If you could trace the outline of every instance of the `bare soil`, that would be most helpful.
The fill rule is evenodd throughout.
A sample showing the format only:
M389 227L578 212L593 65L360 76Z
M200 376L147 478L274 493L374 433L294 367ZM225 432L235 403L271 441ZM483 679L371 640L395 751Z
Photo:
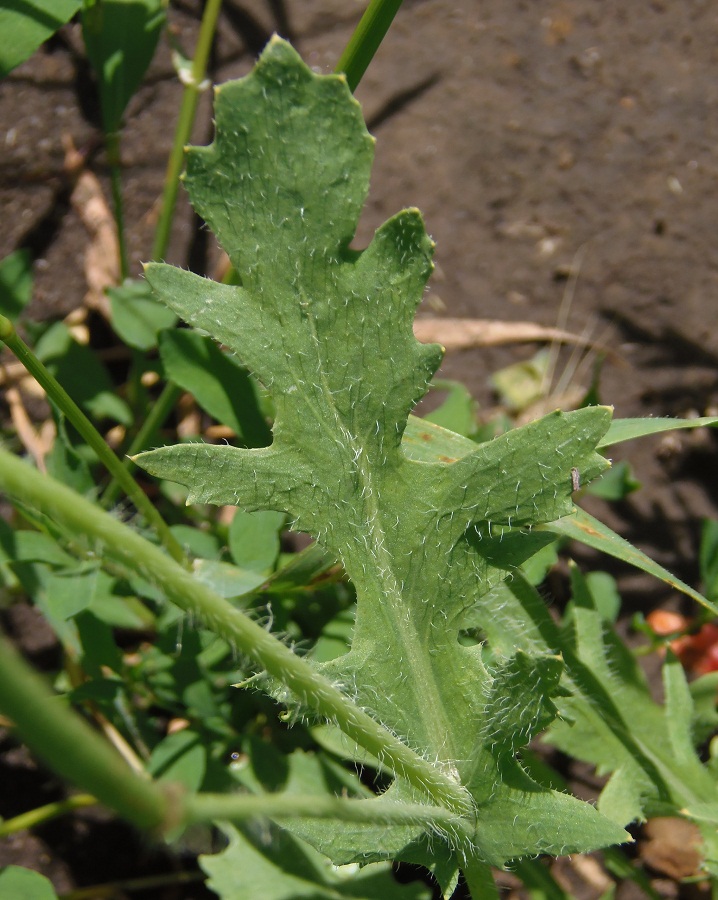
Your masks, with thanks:
M426 300L426 313L556 325L568 290L572 297L567 327L612 348L601 377L601 400L614 405L618 416L706 414L718 408L717 358L718 251L714 242L718 217L718 8L708 0L632 2L586 0L407 0L357 92L377 144L373 184L356 243L366 244L374 228L403 206L419 206L437 243L437 269ZM26 246L34 256L35 288L31 311L37 318L62 317L81 304L86 288L83 271L87 232L69 202L69 184L63 170L63 135L89 154L89 166L109 189L96 100L77 25L70 25L0 85L0 257ZM695 584L701 519L717 515L718 491L715 438L703 432L631 443L621 451L645 486L627 501L599 512L611 525L685 580ZM365 6L357 0L246 0L226 0L212 63L212 81L245 75L272 31L289 38L316 71L330 72ZM181 93L164 41L142 89L130 105L122 146L130 255L135 273L149 255L155 216ZM85 829L109 836L109 824L84 815L67 825L0 843L0 863L25 863L51 874L60 890L115 876L103 860L101 878L88 864L98 862L94 851L78 862L68 847L88 846ZM0 745L0 815L7 816L54 794L58 787L8 740ZM530 356L537 348L522 345L449 354L441 374L465 381L485 408L494 403L487 379L497 368ZM182 199L167 261L211 273L219 252ZM680 604L663 586L616 567L627 611ZM188 53L195 44L200 3L178 0L170 11L171 28ZM154 850L137 848L128 830L122 830L121 875L137 874ZM193 139L204 144L212 137L210 93L206 93ZM200 887L185 887L182 896L203 897ZM591 373L585 369L572 377L588 384ZM181 896L155 891L140 896Z

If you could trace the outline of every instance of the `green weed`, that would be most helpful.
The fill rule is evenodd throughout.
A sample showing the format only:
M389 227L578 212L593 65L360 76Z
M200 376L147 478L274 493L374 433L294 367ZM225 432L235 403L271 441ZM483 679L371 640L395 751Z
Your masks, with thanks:
M562 539L572 537L660 577L715 614L715 603L681 582L575 505L575 495L609 468L602 450L623 439L716 421L618 420L603 405L552 414L483 442L468 397L453 384L446 405L425 420L411 415L438 368L443 350L414 339L412 321L432 267L432 245L417 210L403 210L379 228L365 251L350 248L368 188L374 146L352 92L399 4L374 2L339 64L345 75L316 76L285 41L272 39L250 76L216 89L216 140L187 154L186 186L194 208L218 237L234 269L223 284L156 262L146 268L146 281L124 281L110 292L112 327L132 351L126 395L118 400L104 367L59 324L44 331L32 352L17 333L29 295L28 260L17 253L0 263L0 336L48 393L57 432L44 475L7 448L0 450L0 488L16 507L13 521L0 520L0 576L7 594L30 596L55 631L65 658L52 692L4 640L0 645L0 709L24 741L64 779L88 792L75 805L99 801L150 833L178 841L187 827L214 823L224 837L224 849L200 857L208 885L221 897L427 898L424 883L397 884L390 863L421 864L449 898L462 878L474 899L498 895L491 868L514 868L535 896L566 896L536 857L590 851L631 841L625 827L650 816L681 815L699 828L703 871L717 875L715 756L704 762L697 751L716 728L712 675L689 684L675 655L665 657L663 706L652 700L639 666L613 629L620 601L610 578L571 570L571 600L561 623L550 617L539 590ZM83 6L84 39L97 77L114 178L116 219L122 235L119 136L124 111L151 58L165 17L162 3L97 2ZM232 445L196 439L148 451L181 391L191 391L199 408L233 436ZM610 776L595 807L572 796L527 745L539 738ZM220 4L207 4L174 150L188 135ZM98 421L124 426L124 451L158 482L156 504L98 432ZM53 889L35 873L11 867L0 872L0 893L51 898ZM171 161L153 258L165 253L180 168L176 151ZM69 811L67 804L1 823L2 835ZM21 18L34 47L49 34L40 13ZM281 540L286 530L309 534L315 543L294 553ZM153 404L143 380L151 371L166 384ZM633 484L626 474L601 488L614 497ZM122 492L132 505L128 523L112 507ZM104 733L90 729L76 709L93 718ZM21 59L1 56L4 72Z

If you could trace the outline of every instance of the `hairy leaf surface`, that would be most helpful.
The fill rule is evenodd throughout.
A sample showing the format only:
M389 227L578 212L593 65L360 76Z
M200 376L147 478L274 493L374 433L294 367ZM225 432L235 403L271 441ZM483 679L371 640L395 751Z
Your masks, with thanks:
M285 42L274 39L250 76L217 89L216 138L212 146L189 151L186 182L194 207L215 232L239 274L242 286L221 285L165 265L148 266L147 279L166 304L186 321L226 345L271 393L276 410L271 447L252 449L194 444L158 449L137 459L150 473L188 485L191 500L288 513L294 528L310 533L343 564L357 590L357 613L351 652L322 667L358 704L415 750L469 789L478 807L473 843L478 858L497 864L527 853L562 853L621 840L624 833L588 805L533 783L516 758L516 752L553 718L562 661L550 654L517 654L492 667L484 664L481 648L457 643L463 615L477 599L553 538L526 529L572 513L572 468L578 468L585 483L608 466L594 450L610 421L610 409L592 408L545 418L473 449L463 457L417 458L402 445L408 417L440 363L442 348L417 342L411 324L431 269L432 244L417 210L405 210L387 221L362 253L350 247L368 186L374 146L342 76L315 76ZM390 852L414 860L426 837L412 829L355 829L351 852L365 863ZM332 852L338 830L315 823L302 834L339 863L345 850ZM421 800L400 778L391 789L392 799Z

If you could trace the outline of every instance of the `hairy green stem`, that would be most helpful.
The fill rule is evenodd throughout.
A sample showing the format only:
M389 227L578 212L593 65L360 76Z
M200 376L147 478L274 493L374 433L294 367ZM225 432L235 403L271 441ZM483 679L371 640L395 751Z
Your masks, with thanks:
M197 618L291 691L300 704L336 724L346 734L379 759L397 775L406 779L435 803L459 815L471 815L473 803L467 791L449 775L420 756L352 702L350 698L303 659L213 591L193 578L189 572L135 532L58 482L42 474L5 451L0 450L0 489L27 505L38 509L71 534L83 534L103 553L162 588L168 599Z
M189 76L185 84L177 126L166 172L160 212L152 253L153 260L161 260L165 255L169 241L171 228L179 187L180 176L184 165L185 147L190 138L200 95L203 90L207 64L215 32L222 0L207 0L202 19L196 48Z
M147 416L139 430L132 441L125 457L120 463L128 474L135 465L131 457L147 448L155 432L159 429L182 394L182 389L169 381L164 387L157 400L153 403ZM117 477L113 476L102 495L101 502L105 508L109 507L115 502L121 491L122 487Z
M34 752L63 777L91 792L99 801L120 813L124 818L142 828L153 829L166 824L170 816L171 802L165 791L152 781L132 771L117 753L77 715L68 710L64 701L51 693L43 680L25 663L6 639L0 637L0 710L13 721L23 739ZM37 476L36 471L11 457L14 464Z
M420 826L454 832L463 828L463 820L443 807L396 802L384 802L374 799L347 799L336 797L319 797L315 795L296 795L284 793L259 795L237 794L211 794L207 793L186 797L182 805L183 819L187 824L220 820L240 821L259 816L280 820L294 818L334 819L339 821L366 824Z
M418 825L456 834L463 832L466 823L444 807L361 799L356 800L308 795L282 795L212 794L188 795L168 793L157 783L135 773L108 744L91 729L82 718L66 707L63 699L53 694L43 680L31 670L5 638L0 637L0 710L11 719L27 744L56 771L73 783L92 789L93 795L81 795L36 809L0 824L0 837L33 826L71 810L102 802L140 827L167 830L178 825L218 820L243 820L259 816L282 818L308 817L358 823L394 825Z
M97 805L98 801L94 796L87 794L76 794L64 800L44 805L11 818L0 822L0 838L10 835L22 830L30 829L74 810L90 806Z
M403 0L371 0L367 8L337 64L334 71L345 73L350 90L354 92L363 75L385 36Z
M135 505L137 509L155 529L162 543L170 555L179 563L185 563L185 552L172 534L167 524L141 488L128 472L91 422L54 377L17 334L10 320L0 315L0 341L4 342L45 391L50 399L56 404L86 442L94 451L102 463L117 480L128 497Z

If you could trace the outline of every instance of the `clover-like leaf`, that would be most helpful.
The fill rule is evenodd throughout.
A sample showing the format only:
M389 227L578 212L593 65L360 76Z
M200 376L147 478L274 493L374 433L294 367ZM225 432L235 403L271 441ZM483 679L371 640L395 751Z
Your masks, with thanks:
M158 449L137 458L150 473L188 485L191 500L288 513L294 528L310 533L342 562L357 591L357 614L351 651L322 667L363 709L470 791L478 807L473 843L477 858L499 864L522 854L586 849L623 839L623 832L586 804L534 784L514 754L552 718L561 662L556 657L520 655L493 669L484 664L481 648L461 646L457 637L467 608L551 539L524 529L572 513L572 469L578 468L584 484L608 465L594 450L610 421L610 409L594 408L553 415L477 447L464 457L424 460L406 452L402 441L408 417L441 361L441 348L416 341L411 324L431 269L432 244L417 210L403 210L379 228L367 249L357 252L350 245L367 191L374 144L342 76L315 76L286 43L274 38L250 76L216 89L216 141L189 151L186 181L193 205L217 235L241 278L241 287L221 285L165 265L149 265L146 278L168 306L189 323L227 346L271 393L276 409L272 445L256 449L194 444ZM363 862L383 858L375 828L357 829L351 843ZM422 832L404 828L395 834L401 857L415 859ZM334 833L317 822L303 836L331 855ZM395 800L417 795L399 778L391 789Z

